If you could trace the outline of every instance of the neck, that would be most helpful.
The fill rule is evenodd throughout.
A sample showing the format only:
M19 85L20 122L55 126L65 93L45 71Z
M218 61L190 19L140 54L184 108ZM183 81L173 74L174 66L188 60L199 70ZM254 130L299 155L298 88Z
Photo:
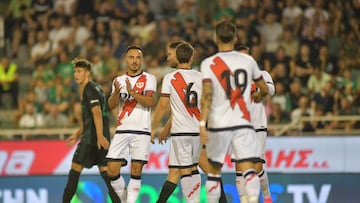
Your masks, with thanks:
M187 63L181 63L183 64L179 64L177 68L178 69L191 69L191 64Z
M133 71L128 69L128 71L126 73L127 75L135 77L133 76L137 76L141 74L142 72L142 70L140 69L136 71Z
M83 92L85 87L89 81L88 79L86 80L85 80L80 84L79 85L80 96L82 97Z
M230 51L234 50L234 45L233 43L229 43L227 44L218 44L218 48L219 52L223 52Z

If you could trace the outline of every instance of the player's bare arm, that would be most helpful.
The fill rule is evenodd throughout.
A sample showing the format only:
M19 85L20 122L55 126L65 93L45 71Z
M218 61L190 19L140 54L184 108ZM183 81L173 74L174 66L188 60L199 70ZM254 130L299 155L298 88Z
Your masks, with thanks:
M155 92L153 91L147 91L146 90L145 95L140 94L134 91L131 87L130 81L129 81L127 77L126 82L126 87L129 94L138 102L142 105L146 107L153 107L155 104Z
M158 138L159 144L165 144L170 134L170 131L172 123L172 118L169 118L162 131L158 134Z
M202 89L201 106L200 133L200 140L202 144L206 144L208 141L208 136L206 130L205 122L207 121L210 110L211 105L212 101L212 94L213 90L212 89L212 85L210 81L205 81L204 80Z
M75 145L76 143L80 138L83 133L83 127L82 125L79 129L69 136L66 140L68 146L71 147Z
M94 122L96 130L97 140L97 145L99 149L102 147L105 149L108 149L110 144L108 140L103 135L103 125L102 114L101 109L99 105L95 105L97 106L92 107L91 111L92 111Z
M115 90L114 91L110 96L108 100L108 104L110 109L112 110L118 107L120 102L120 98L119 98L121 86L119 82L116 80L114 80L114 86Z
M263 79L259 79L261 80L257 80L256 83L257 87L259 87L260 91L259 98L256 99L259 99L260 101L268 95L269 91L268 87ZM255 102L258 102L255 99L254 97Z
M152 121L152 128L151 141L154 145L154 141L156 133L156 129L159 124L160 120L162 119L164 115L169 115L171 110L170 109L170 102L169 97L167 97L161 96L154 111Z

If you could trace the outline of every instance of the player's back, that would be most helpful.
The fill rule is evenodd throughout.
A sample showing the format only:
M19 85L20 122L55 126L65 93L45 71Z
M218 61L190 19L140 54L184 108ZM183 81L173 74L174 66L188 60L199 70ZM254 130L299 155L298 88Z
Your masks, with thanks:
M239 126L250 125L250 114L249 110L250 106L250 102L251 83L254 78L256 80L261 78L261 73L255 60L251 56L234 51L229 51L227 52L220 52L204 60L201 64L202 77L204 81L211 81L213 90L212 103L208 121L209 128L219 129L230 128Z
M201 76L200 72L190 69L179 69L175 71L166 75L164 78L162 89L162 94L169 94L170 99L170 103L172 115L172 122L171 133L199 133L200 107L200 100L201 96L202 84Z

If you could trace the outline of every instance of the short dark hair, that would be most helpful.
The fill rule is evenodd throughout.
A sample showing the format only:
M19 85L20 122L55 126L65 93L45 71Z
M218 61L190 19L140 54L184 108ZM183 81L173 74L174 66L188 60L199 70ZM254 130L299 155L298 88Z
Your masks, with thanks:
M72 65L73 63L74 67L83 68L89 71L91 71L92 63L85 59L79 59L75 58L72 62Z
M223 21L222 21L216 25L215 29L216 31L216 37L222 42L226 44L232 42L235 38L237 30L236 25L232 23L229 21L225 21L227 20Z
M176 41L171 43L167 46L169 46L169 48L174 49L179 45L183 43L187 43L185 41L181 40L180 41Z
M144 53L142 48L140 46L136 45L131 45L127 47L126 52L127 54L129 50L135 49L139 50L143 53Z
M176 55L177 59L181 65L183 63L188 63L193 55L194 49L190 44L185 42L180 44L176 47Z

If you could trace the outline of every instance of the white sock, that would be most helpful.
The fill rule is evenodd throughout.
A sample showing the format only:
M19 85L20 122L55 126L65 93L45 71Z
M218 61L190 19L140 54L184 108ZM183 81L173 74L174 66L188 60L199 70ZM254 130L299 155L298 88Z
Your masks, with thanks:
M201 186L201 176L199 172L197 170L197 173L193 173L191 177L192 178L192 182L194 186L193 187L194 194L193 197L195 197L191 199L191 202L200 202Z
M113 187L115 192L119 197L121 201L121 202L125 202L126 203L126 198L127 194L126 189L126 184L124 178L120 175L118 179L114 180L111 180L110 182L112 187Z
M237 171L236 174L236 186L240 200L241 203L248 203L248 198L245 186L245 179L244 179L241 171Z
M141 185L141 179L137 179L131 178L129 182L128 189L127 199L127 203L135 203L136 201L137 200Z
M219 175L217 175L211 174L209 172L208 177L206 183L206 192L208 203L218 203L221 193L221 185L220 180L221 176Z
M267 171L263 169L258 175L259 175L260 182L261 188L262 193L264 198L271 197L271 195L270 191L268 178Z
M195 182L194 177L193 179L192 175L187 175L181 177L180 181L183 194L185 196L186 200L186 202L191 203L199 202L200 200L200 191L201 187L200 186L200 182Z
M245 186L248 196L249 203L258 202L260 190L260 183L259 178L254 169L249 169L243 173L245 181Z

